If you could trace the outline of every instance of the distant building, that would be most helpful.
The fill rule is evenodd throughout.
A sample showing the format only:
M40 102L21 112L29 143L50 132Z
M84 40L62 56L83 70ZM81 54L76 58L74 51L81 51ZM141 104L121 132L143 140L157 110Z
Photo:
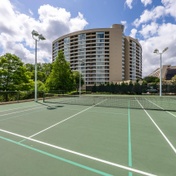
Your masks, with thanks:
M162 70L162 77L161 75L163 81L164 80L171 80L173 76L174 77L176 74L176 66L167 65L163 65ZM160 68L158 68L155 70L150 74L148 75L150 76L154 76L160 78Z
M85 81L86 86L90 86L109 83L113 82L115 83L120 81L142 79L142 48L140 44L137 39L130 37L125 36L123 32L124 30L124 26L120 24L115 24L110 28L101 28L85 30L75 32L62 36L52 42L52 56L53 62L56 57L59 50L63 51L66 59L70 64L72 71L76 70L81 72Z

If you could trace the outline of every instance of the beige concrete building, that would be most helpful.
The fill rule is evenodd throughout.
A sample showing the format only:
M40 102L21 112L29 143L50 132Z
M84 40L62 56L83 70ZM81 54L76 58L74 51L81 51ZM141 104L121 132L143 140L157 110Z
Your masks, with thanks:
M124 26L120 24L115 24L110 28L101 28L85 30L75 32L62 36L55 40L52 44L52 54L53 62L56 57L59 50L63 50L66 59L70 64L72 70L76 70L80 71L85 81L86 86L90 86L109 83L113 82L114 83L127 80L134 80L142 78L142 50L141 46L137 40L130 37L126 37L123 32L124 30Z
M167 65L163 65L161 70L162 74L161 76L162 80L171 80L173 76L174 77L176 74L176 66ZM153 72L148 75L149 76L154 76L160 78L160 68L157 68L157 69L153 71Z

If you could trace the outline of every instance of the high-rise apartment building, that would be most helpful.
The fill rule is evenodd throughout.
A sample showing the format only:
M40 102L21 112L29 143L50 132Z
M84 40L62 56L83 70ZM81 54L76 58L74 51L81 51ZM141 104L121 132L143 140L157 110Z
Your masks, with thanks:
M85 30L75 32L62 36L55 40L52 44L52 56L53 62L56 57L59 50L63 51L66 59L70 64L72 70L76 70L82 73L86 86L90 86L109 83L113 82L114 83L127 80L135 80L142 77L142 47L136 39L130 37L126 37L123 32L124 30L124 26L120 24L115 24L110 28L101 28Z

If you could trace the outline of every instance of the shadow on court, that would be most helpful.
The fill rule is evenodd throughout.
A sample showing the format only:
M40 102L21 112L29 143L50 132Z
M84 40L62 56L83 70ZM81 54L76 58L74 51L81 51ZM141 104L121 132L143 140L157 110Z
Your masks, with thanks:
M60 105L55 106L55 105L52 106L41 102L37 102L37 103L47 107L48 110L54 110L55 109L65 107Z

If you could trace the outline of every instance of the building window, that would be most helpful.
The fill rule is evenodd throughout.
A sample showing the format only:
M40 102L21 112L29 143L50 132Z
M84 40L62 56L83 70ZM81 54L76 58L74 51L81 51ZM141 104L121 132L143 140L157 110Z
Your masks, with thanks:
M86 38L86 34L84 33L78 35L78 40L85 40Z
M70 42L70 38L68 37L64 39L64 44L69 44Z
M104 32L96 32L96 34L97 38L104 38Z

